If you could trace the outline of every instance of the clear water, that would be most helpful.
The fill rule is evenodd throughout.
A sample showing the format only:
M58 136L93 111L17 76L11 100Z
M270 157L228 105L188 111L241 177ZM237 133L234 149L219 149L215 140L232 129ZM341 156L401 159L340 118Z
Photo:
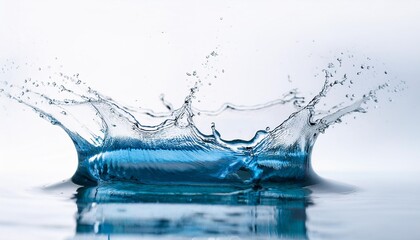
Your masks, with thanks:
M350 239L420 239L420 165L419 138L420 40L420 1L335 1L331 0L229 1L154 0L150 1L51 1L16 0L0 2L0 239ZM407 81L407 89L396 97L392 74ZM326 75L329 83L347 81L331 86L325 94L321 94ZM359 106L369 113L362 115L357 102L364 94L370 97ZM75 185L69 180L76 171L78 159L81 164L74 180L85 186ZM162 91L162 106L153 102ZM78 148L79 157L68 136L72 137ZM390 85L382 90L370 93L384 84ZM310 172L312 164L320 179ZM320 70L325 68L333 77ZM183 106L186 96L192 96ZM323 124L328 127L323 135Z
M301 96L298 90L290 90L280 98L267 103L248 106L225 104L215 111L194 108L194 96L200 89L200 81L191 89L182 106L175 108L162 97L162 101L168 112L157 112L147 109L126 106L90 88L76 77L55 72L38 70L47 78L23 77L21 83L3 81L0 89L1 95L31 109L41 117L64 130L75 144L78 157L78 168L72 179L44 187L34 186L29 179L17 179L13 174L2 176L0 230L9 239L21 239L29 236L33 239L170 239L364 239L394 239L406 233L412 239L419 235L415 228L420 213L415 199L419 194L415 184L403 183L403 187L385 181L371 182L372 174L333 176L354 185L341 184L322 179L311 168L311 153L317 137L333 124L340 123L345 116L364 112L377 102L379 93L400 90L401 84L394 85L386 79L387 73L382 70L379 82L374 82L374 86L355 97L353 86L360 74L360 70L341 73L343 60L337 59L338 63L330 65L321 71L325 80L318 93L309 98ZM280 119L276 128L257 131L252 139L225 140L217 130L216 123L211 124L212 134L206 135L195 125L195 118L240 111L254 114L273 105L283 107L292 106L293 112L285 119ZM346 89L342 102L323 103L336 89ZM3 73L5 78L16 69L12 66ZM399 209L395 212L382 213L384 205L388 209ZM407 219L404 223L395 223L393 219ZM20 184L11 185L6 182L15 180ZM373 68L361 67L365 72ZM390 228L378 232L382 226ZM21 233L21 227L29 230ZM400 198L397 204L394 198ZM401 202L407 203L401 208Z
M169 111L165 113L159 113L146 109L134 109L124 105L94 90L79 79L77 75L71 76L49 70L45 71L44 79L32 76L25 77L21 83L4 81L0 90L3 96L16 101L32 109L41 117L62 128L72 140L76 148L79 161L77 170L72 179L75 184L91 186L112 181L118 181L148 184L166 184L256 186L266 183L297 181L312 183L317 181L317 177L312 168L310 159L313 146L318 136L333 124L341 122L341 117L358 112L366 112L369 103L377 102L377 92L386 89L390 91L386 71L381 73L380 80L372 89L367 89L357 98L351 88L363 71L371 72L374 66L348 63L354 67L349 73L343 66L344 52L332 63L319 72L325 78L319 92L307 101L294 89L287 92L283 97L267 103L253 106L237 106L233 104L225 104L215 111L200 110L193 107L195 95L203 83L199 78L181 106L175 110L162 96L162 102ZM274 129L259 130L251 140L243 139L225 140L217 130L215 123L211 124L212 134L206 136L195 124L194 119L195 115L221 115L228 111L246 111L250 112L270 107L274 105L293 105L296 109L285 119L279 119L278 124ZM334 103L328 110L319 110L320 102L328 97L330 91L338 88L350 88L350 93L345 94L346 101ZM3 71L5 80L10 73L20 69L11 62L10 67ZM398 84L390 90L399 89ZM147 124L153 120L157 124ZM354 57L348 54L349 59Z
M242 190L230 187L219 188L176 186L149 186L130 184L108 184L96 187L77 187L68 183L41 188L28 181L24 183L5 184L5 176L1 176L0 221L0 232L3 239L194 239L418 239L420 235L418 228L420 209L418 205L420 193L419 178L413 174L405 174L396 180L385 174L371 173L332 173L324 172L324 176L354 184L350 185L329 182L309 187L303 187L291 184L264 190ZM8 182L14 178L7 175Z

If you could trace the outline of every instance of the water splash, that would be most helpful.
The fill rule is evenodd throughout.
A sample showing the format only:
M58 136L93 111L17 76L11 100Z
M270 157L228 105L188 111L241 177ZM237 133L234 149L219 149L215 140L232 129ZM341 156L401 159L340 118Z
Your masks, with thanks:
M65 130L74 143L78 154L78 168L72 179L75 183L82 185L95 185L99 183L113 181L125 181L149 184L246 185L257 185L269 182L302 181L313 181L316 177L311 165L311 152L318 135L334 124L340 122L343 116L357 112L365 113L368 102L377 102L377 92L390 87L388 83L380 84L357 98L351 94L350 103L341 102L326 110L316 109L332 89L341 86L351 86L353 83L348 74L338 74L336 69L342 66L341 58L337 67L332 62L323 70L325 81L319 93L306 103L306 99L299 95L297 88L286 92L283 97L263 104L244 106L227 103L213 111L193 107L194 97L200 86L198 83L191 89L182 106L177 109L162 96L161 100L168 112L156 112L150 109L136 108L125 106L91 88L79 79L78 75L69 76L59 72L49 76L47 81L28 78L20 85L4 81L0 86L0 94L14 100L31 108L41 117ZM288 118L272 130L268 129L257 131L251 140L224 140L213 122L211 134L207 135L198 129L194 121L195 114L213 116L222 114L226 111L254 111L277 105L291 104L297 109ZM145 117L161 120L159 124L145 124L141 119ZM368 70L370 66L361 65L362 70ZM359 76L362 72L357 72L354 76Z

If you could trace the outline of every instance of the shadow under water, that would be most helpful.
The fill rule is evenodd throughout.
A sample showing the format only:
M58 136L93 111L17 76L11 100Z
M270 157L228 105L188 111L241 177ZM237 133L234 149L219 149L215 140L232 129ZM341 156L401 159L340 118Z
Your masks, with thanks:
M120 183L108 183L93 187L80 187L75 196L78 212L76 219L77 225L75 239L82 239L94 237L105 237L109 239L125 237L133 237L160 238L164 235L172 239L183 238L207 238L211 237L234 238L289 238L307 239L306 222L306 209L311 203L310 195L311 190L300 184L295 183L285 184L257 189L243 189L230 186L223 187L175 186L163 186Z

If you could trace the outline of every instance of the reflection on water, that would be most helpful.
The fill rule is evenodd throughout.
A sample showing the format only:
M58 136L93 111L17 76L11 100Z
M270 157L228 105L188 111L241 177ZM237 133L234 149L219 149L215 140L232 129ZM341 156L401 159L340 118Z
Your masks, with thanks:
M420 183L418 175L401 174L397 179L389 174L367 173L334 173L329 176L344 182L352 183L355 187L325 181L306 187L295 184L284 185L263 189L241 189L233 187L224 187L150 186L135 184L125 184L121 187L117 184L102 184L98 188L78 188L70 183L51 185L42 189L36 188L28 191L28 186L33 186L32 179L28 179L26 183L19 184L15 177L0 176L0 239L10 240L19 239L64 239L69 240L114 239L250 239L344 239L348 240L361 239L420 239L418 227L420 216Z
M231 239L244 238L307 239L306 216L306 207L311 204L309 189L293 184L283 185L279 187L271 187L263 189L241 189L233 187L218 187L166 186L147 186L135 184L122 184L115 183L91 187L83 187L78 189L75 199L78 208L76 232L75 239L89 239L99 237L107 239L130 237L162 238L162 236L173 238L202 238L206 239L214 237Z

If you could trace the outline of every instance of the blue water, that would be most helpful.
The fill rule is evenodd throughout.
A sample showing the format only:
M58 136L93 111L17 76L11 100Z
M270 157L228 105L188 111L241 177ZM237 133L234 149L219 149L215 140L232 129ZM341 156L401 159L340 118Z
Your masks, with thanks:
M48 74L48 80L36 80L30 77L24 79L21 85L17 81L13 84L3 81L0 93L4 96L34 110L39 116L60 127L69 135L76 148L79 161L77 170L72 179L75 184L91 186L112 181L133 182L147 184L233 185L256 186L274 182L278 183L291 181L314 182L318 178L311 167L311 153L317 137L332 125L341 122L341 118L350 114L365 112L369 104L377 101L377 92L390 88L388 81L381 79L374 88L365 90L359 98L351 97L346 93L347 101L336 103L329 109L320 110L319 106L332 90L351 88L360 73L359 71L340 73L343 63L342 59L337 58L339 65L330 64L320 72L326 76L319 92L306 100L297 90L289 91L280 98L267 103L250 106L237 106L233 104L225 104L215 111L200 110L193 107L195 95L201 89L199 80L186 97L182 106L175 108L162 97L162 102L169 111L165 113L159 113L146 109L133 109L117 102L93 89L79 79L77 75L69 76L62 73ZM271 107L272 105L293 106L295 110L285 119L279 119L276 128L257 131L252 139L224 140L213 122L211 126L212 134L206 135L195 125L194 118L198 115L221 115L228 111L254 111ZM147 124L144 118L155 120L156 124ZM15 71L13 67L7 71Z
M132 109L94 90L78 79L61 73L47 81L25 78L21 85L3 81L0 90L2 96L33 110L37 115L64 130L73 142L77 152L78 163L76 172L71 179L42 188L27 182L21 186L0 185L2 211L9 211L6 207L12 205L17 209L23 209L18 213L18 220L4 218L14 214L6 212L0 220L0 227L10 236L17 239L30 235L14 231L23 224L33 230L32 238L37 239L69 238L74 239L136 239L140 237L148 239L310 239L345 239L350 231L338 225L355 220L353 214L365 210L357 208L340 222L337 210L344 211L337 202L344 196L348 196L346 207L355 207L360 199L364 200L362 191L357 187L325 180L317 175L312 168L311 155L316 139L332 125L340 123L345 116L357 113L365 113L370 104L377 102L377 93L391 87L387 81L377 83L375 87L367 90L358 98L345 96L346 102L333 103L329 109L319 110L321 104L335 88L352 87L351 73L339 74L331 67L323 71L325 80L318 93L308 99L299 95L298 91L289 91L280 98L266 103L249 106L225 104L215 111L194 108L194 95L199 89L199 84L192 88L180 108L174 108L162 98L168 112L160 113L147 109ZM199 115L220 115L226 112L245 111L251 114L274 105L291 106L295 109L286 119L279 119L277 127L257 131L251 139L223 139L214 122L210 127L213 133L205 134L196 125L194 119ZM311 210L322 211L324 204L333 204L325 213L328 218L316 213L314 221L311 217ZM389 199L375 199L364 206L372 207L377 200L392 205ZM50 221L53 214L65 217L63 221ZM418 217L418 207L411 205L416 213L408 216L411 220ZM386 239L389 233L375 233L376 238ZM407 212L393 214L399 219L407 216ZM348 239L357 236L369 239L366 234L353 234ZM371 219L362 219L368 225L378 212L374 212ZM154 120L157 124L147 124L146 118ZM419 235L414 230L410 236ZM32 219L23 223L22 218ZM35 208L41 205L44 211ZM38 222L33 219L48 219ZM20 175L12 175L9 180Z
M204 187L179 186L175 188L168 186L140 186L133 184L109 184L98 187L78 189L76 196L76 203L78 207L77 234L99 234L104 235L117 234L157 235L161 234L188 237L234 236L247 238L253 235L262 237L277 236L282 236L290 238L307 238L305 223L306 217L305 209L310 203L309 195L310 190L302 188L297 185L287 184L281 187L262 189L238 189L226 187L211 188ZM151 218L144 217L147 211L153 211ZM97 222L98 213L102 216L101 222ZM167 210L160 211L154 207L161 207ZM167 211L173 211L176 213L171 216ZM200 207L200 205L210 206L205 208ZM252 206L256 207L252 211Z
M362 172L325 172L321 174L341 182L329 180L310 186L291 183L256 189L227 186L223 187L209 187L178 185L145 185L121 183L108 183L93 187L81 187L72 184L68 181L43 187L35 185L40 175L33 174L33 178L23 182L13 180L21 176L17 171L14 176L1 176L0 214L0 232L2 239L152 239L394 239L419 239L420 233L417 228L420 217L420 208L418 204L420 194L419 177L414 174L404 173L397 179L390 178L388 173Z

